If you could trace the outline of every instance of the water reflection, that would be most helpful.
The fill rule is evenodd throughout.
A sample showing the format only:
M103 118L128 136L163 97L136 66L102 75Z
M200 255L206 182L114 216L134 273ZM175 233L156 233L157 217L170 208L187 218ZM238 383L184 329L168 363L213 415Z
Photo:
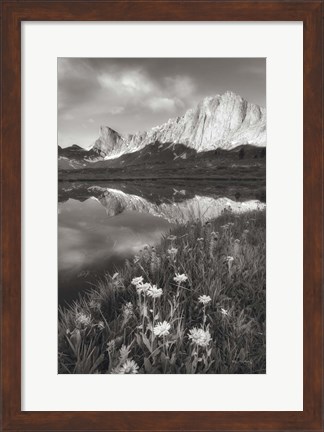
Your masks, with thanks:
M176 221L183 223L195 218L206 219L217 217L226 208L230 208L235 212L240 212L252 209L261 208L266 205L255 199L249 199L245 201L237 201L230 198L219 196L216 189L212 192L206 188L206 197L199 189L199 195L192 190L188 190L172 186L170 190L164 188L164 193L157 193L152 186L144 185L141 190L132 185L131 193L127 193L124 186L116 189L116 185L87 185L61 184L59 188L58 225L58 240L59 304L65 304L76 298L78 294L89 288L105 271L114 272L122 265L126 258L130 258L146 245L153 245L159 242L162 234L166 233Z

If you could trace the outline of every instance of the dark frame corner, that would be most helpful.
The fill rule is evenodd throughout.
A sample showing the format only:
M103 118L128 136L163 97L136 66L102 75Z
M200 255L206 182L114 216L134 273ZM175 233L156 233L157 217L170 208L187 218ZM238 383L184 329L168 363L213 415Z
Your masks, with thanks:
M1 232L2 331L1 335L2 351L1 357L2 405L2 430L9 431L89 430L93 431L128 430L156 431L161 430L204 431L219 430L323 431L322 405L323 399L323 328L322 293L323 271L323 105L323 41L322 36L323 5L322 0L277 1L273 0L254 1L208 0L161 0L95 0L90 2L83 0L3 0L1 6L2 29L1 96ZM23 412L20 407L21 381L21 310L21 266L20 262L21 250L21 73L21 21L41 21L116 21L303 21L304 28L304 238L304 411L298 412L126 412L121 413L116 412Z

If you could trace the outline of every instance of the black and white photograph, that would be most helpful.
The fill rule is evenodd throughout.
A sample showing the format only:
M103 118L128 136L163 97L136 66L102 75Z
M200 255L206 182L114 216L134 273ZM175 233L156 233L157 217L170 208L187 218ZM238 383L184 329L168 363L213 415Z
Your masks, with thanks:
M58 374L266 374L266 58L57 58L58 88Z

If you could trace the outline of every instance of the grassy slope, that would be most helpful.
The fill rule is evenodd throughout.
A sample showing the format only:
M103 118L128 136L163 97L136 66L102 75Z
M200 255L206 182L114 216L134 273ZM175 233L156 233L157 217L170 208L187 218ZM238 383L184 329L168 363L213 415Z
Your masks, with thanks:
M134 360L139 367L139 373L265 373L265 318L266 310L265 211L237 215L227 212L209 224L203 226L200 221L174 228L172 232L177 238L174 242L164 238L157 249L147 248L132 262L127 262L123 270L115 278L109 275L90 293L88 298L83 298L68 309L60 311L59 328L59 373L117 373L127 357ZM153 302L152 298L137 295L136 289L131 283L131 279L142 275L145 282L149 282L163 289L163 295ZM188 339L188 331L194 327L201 328L210 333L212 340L207 347L197 347ZM151 329L159 321L165 321L171 324L170 334L164 338L153 336ZM173 279L176 272L184 273L189 279L179 285ZM197 298L203 294L211 296L211 303L204 308ZM174 258L167 252L172 245L178 251ZM230 269L226 260L227 255L235 258ZM133 310L130 314L125 307L126 303L131 303ZM214 231L219 232L218 240L212 240ZM229 222L234 224L229 228L221 228ZM120 352L123 343L128 347Z
M241 146L229 151L219 149L212 151L197 153L192 149L179 144L173 145L163 143L163 149L159 148L161 144L156 143L147 146L142 150L124 155L118 158L94 163L87 163L86 167L78 169L59 169L59 179L72 181L79 180L135 179L158 179L162 178L193 179L201 178L230 180L237 179L248 181L255 181L265 178L266 163L265 148L260 148L248 145L244 146L244 157L240 157ZM181 158L185 152L186 159Z

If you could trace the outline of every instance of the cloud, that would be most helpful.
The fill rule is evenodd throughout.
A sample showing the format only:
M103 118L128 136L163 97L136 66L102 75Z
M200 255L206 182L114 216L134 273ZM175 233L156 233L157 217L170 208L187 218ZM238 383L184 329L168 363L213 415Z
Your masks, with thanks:
M147 95L152 93L156 90L154 85L148 76L140 70L132 70L114 74L110 73L105 73L98 76L98 80L101 86L118 95L122 97L139 97Z
M191 79L185 76L166 77L158 82L151 78L148 73L140 69L122 71L114 71L103 73L98 76L98 81L103 90L109 92L109 100L116 100L124 106L113 106L107 109L107 113L114 114L119 114L135 106L139 106L143 109L149 109L155 112L163 111L172 112L178 107L185 106L181 99L190 96L194 90L194 86Z
M155 97L148 99L147 103L150 108L154 111L173 111L176 107L177 105L176 100L164 97Z

